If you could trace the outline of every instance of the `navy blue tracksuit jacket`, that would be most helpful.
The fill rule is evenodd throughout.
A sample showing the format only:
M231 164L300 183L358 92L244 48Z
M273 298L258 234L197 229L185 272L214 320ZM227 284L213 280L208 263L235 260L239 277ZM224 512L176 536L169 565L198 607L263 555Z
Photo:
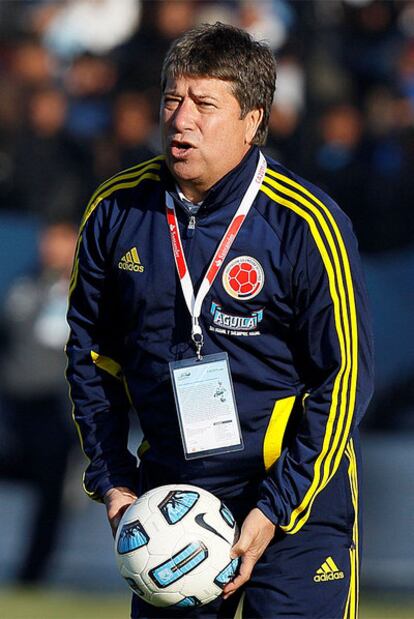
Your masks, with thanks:
M221 495L238 493L253 479L262 479L259 498L261 510L289 533L298 528L310 512L313 500L334 474L353 429L363 415L372 391L372 349L366 299L356 244L348 218L325 194L271 160L257 198L203 304L201 319L205 340L203 353L228 352L245 447L244 451L189 462L184 459L167 362L195 355L190 340L190 319L177 277L165 212L165 191L175 189L161 156L118 174L101 186L92 198L83 218L72 280L68 318L72 332L67 347L68 373L75 418L89 463L85 478L86 491L98 499L113 485L136 487L136 462L126 448L128 397L138 413L146 441L143 458L158 481L195 483ZM189 216L182 207L177 209L183 246L195 291L253 175L259 154L254 147L242 163L213 188L196 216L195 229L188 228ZM230 262L239 257L251 257L262 269L264 283L255 297L245 300L225 291L222 275Z
M258 158L258 148L253 146L242 162L211 189L194 220L181 203L162 157L157 157L118 174L101 185L92 197L83 218L71 284L68 318L72 332L66 349L69 361L67 375L74 407L74 416L89 464L85 474L85 490L97 500L112 486L147 487L176 482L197 484L228 500L234 497L250 498L285 534L296 534L310 518L316 499L334 477L370 399L372 388L372 341L367 302L356 242L349 219L326 194L270 159L261 188L246 219L203 304L200 320L204 335L203 354L228 352L245 450L188 461L184 458L168 365L170 361L194 356L189 316L176 271L166 217L165 190L175 199L182 241L195 292L253 176ZM127 414L131 404L138 414L145 438L140 451L141 463L138 481L135 456L127 450Z

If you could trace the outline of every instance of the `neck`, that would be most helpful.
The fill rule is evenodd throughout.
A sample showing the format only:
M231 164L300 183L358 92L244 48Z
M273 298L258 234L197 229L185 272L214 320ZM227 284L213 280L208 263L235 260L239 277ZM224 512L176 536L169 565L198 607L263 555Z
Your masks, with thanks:
M191 183L187 183L177 180L177 184L179 188L187 200L195 204L202 202L205 198L208 192L211 187L205 189L195 186Z

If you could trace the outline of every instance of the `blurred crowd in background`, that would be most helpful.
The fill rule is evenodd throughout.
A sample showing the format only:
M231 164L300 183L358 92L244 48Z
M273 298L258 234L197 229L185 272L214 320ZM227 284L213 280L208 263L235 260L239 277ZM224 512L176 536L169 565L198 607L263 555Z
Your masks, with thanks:
M69 452L75 441L64 382L65 300L76 229L90 195L99 183L123 168L160 153L158 125L160 67L166 51L176 37L198 23L222 21L242 27L271 46L278 62L278 79L265 152L327 191L352 218L364 260L377 284L374 304L396 300L390 310L394 323L387 325L391 345L380 346L381 353L394 347L405 354L391 333L411 321L414 300L405 289L412 283L414 239L414 0L58 0L0 1L0 222L36 221L41 230L37 265L12 284L0 306L0 398L0 425L5 428L0 446L0 475L18 476L30 470L41 500L32 526L35 533L20 575L22 582L41 578L47 558L46 545L53 546L61 502L61 490ZM397 368L388 383L380 372L381 383L365 423L366 430L414 431L412 404L414 394L412 333L401 336L408 350L402 372ZM387 273L388 281L382 285L380 275ZM4 258L0 269L7 272L7 262ZM10 235L18 243L18 229ZM45 435L49 451L55 445L45 458Z
M77 223L92 189L111 174L159 151L157 120L159 104L159 77L162 60L172 40L195 24L220 20L243 27L257 38L268 40L278 60L278 86L271 118L267 152L289 167L325 187L352 217L363 252L377 252L401 247L412 242L414 214L409 202L414 194L414 2L377 0L229 0L225 1L195 0L41 0L0 2L0 208L34 214L44 219L68 218Z

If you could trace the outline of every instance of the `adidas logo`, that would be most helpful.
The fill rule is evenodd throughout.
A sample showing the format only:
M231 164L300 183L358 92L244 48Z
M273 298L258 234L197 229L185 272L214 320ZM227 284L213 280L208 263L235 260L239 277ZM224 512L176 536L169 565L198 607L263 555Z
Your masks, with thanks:
M144 271L144 267L141 263L136 247L134 247L126 253L121 259L118 264L118 268L129 271L138 272L142 273Z
M343 571L340 571L333 560L332 557L328 557L325 561L317 571L313 579L316 583L323 582L332 581L342 579L345 577Z

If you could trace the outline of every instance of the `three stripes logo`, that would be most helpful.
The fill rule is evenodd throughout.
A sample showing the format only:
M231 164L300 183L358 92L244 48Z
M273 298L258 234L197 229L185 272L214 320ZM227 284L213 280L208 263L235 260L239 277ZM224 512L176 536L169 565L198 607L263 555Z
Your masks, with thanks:
M133 247L122 257L118 264L118 268L124 270L142 273L144 271L144 267L141 263L136 247Z
M342 579L345 577L343 571L339 570L339 569L333 560L332 557L328 557L318 570L316 570L316 573L313 579L316 583L323 582L332 581Z

